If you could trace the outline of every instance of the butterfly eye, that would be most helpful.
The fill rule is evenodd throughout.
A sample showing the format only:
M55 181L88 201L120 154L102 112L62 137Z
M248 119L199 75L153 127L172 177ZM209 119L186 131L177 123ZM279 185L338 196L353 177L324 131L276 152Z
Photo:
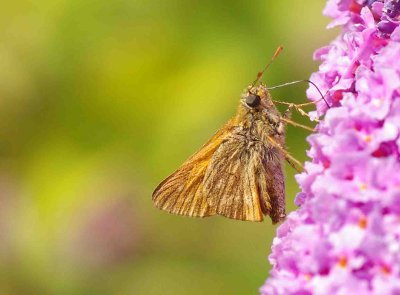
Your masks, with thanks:
M260 100L261 102L260 96L253 94L249 94L246 98L246 104L250 107L254 108L260 105Z

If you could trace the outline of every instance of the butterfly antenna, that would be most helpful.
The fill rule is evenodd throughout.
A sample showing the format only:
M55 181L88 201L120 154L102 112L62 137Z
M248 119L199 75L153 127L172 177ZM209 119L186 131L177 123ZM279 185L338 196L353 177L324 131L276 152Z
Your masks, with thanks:
M262 77L265 72L269 67L275 59L280 53L283 49L282 45L281 47L280 45L276 50L274 54L269 62L262 71L257 74L257 78L255 80L252 84L250 88L250 89L254 87L254 86Z
M326 101L325 97L320 90L317 85L313 82L309 80L296 80L298 81L294 81L278 85L266 88L269 90L283 87L295 84L306 82L312 85L316 88L319 93L321 97L321 99L317 101L323 100L329 109L330 108L331 108L327 101Z

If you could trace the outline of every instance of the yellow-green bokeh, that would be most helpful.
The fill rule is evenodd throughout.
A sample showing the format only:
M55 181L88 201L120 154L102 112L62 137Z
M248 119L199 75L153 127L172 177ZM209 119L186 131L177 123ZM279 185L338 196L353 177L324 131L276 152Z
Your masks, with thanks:
M3 3L0 13L0 254L0 294L255 294L269 272L267 259L275 229L267 219L265 223L247 223L216 217L202 220L173 216L155 209L150 201L153 188L208 139L236 110L240 94L270 58L279 44L286 48L263 78L270 85L307 78L319 65L312 61L312 52L333 38L334 33L324 30L328 20L320 15L325 1L275 1L117 0L48 0L30 1L18 0ZM287 142L290 151L303 162L306 158L306 132L289 127ZM305 102L305 84L272 91L275 98L292 102ZM287 199L289 211L294 209L293 200L298 189L294 180L294 171L287 167ZM296 120L311 124L296 116Z

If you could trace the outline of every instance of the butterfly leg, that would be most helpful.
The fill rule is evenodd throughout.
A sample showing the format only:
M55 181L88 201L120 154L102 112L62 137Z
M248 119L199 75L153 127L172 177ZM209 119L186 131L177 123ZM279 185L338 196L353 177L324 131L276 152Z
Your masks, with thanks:
M302 107L312 104L314 104L314 102L309 102L311 103L298 104L294 104L294 106L293 106L296 110L298 112L303 116L309 117L308 118L312 121L320 122L319 121L319 120L315 118L311 118L311 116L302 109Z
M286 123L296 127L302 128L308 131L312 132L316 131L315 130L305 125L303 125L289 119L283 118L282 117L282 121L284 121Z
M302 112L306 115L308 116L302 109L298 108L296 104L288 103L287 102L288 107L280 119L286 123L296 127L302 128L308 131L313 132L315 130L307 126L296 122L290 119L291 117L293 108L294 108L298 111L301 110L300 114Z
M304 171L304 167L301 163L300 165L298 160L297 160L289 154L287 153L288 154L284 154L285 158L285 159L289 165L293 168L299 173L303 172ZM300 170L298 167L299 165L301 168Z
M294 104L289 104L288 107L283 114L283 116L282 117L286 119L290 119L292 115L292 111L294 107Z
M291 165L296 171L300 173L301 172L304 170L304 166L296 159L284 148L274 139L270 136L267 136L268 141L282 153L289 165ZM300 166L300 170L299 168Z
M281 101L277 100L273 100L274 103L281 104L288 106L288 109L293 109L293 108L303 116L305 116L309 118L313 121L319 122L319 120L314 118L311 118L311 116L302 109L303 107L317 103L315 102L310 102L301 104L297 104ZM285 112L286 113L288 110L285 111ZM289 116L288 118L290 118Z

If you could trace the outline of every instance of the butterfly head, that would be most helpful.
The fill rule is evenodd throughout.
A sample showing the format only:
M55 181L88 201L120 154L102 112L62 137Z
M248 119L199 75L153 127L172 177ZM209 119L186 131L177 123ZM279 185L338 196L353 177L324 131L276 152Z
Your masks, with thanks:
M261 85L254 86L250 86L245 92L242 96L241 100L241 104L242 104L244 108L250 111L259 111L263 109L267 109L274 106L272 101L271 98L270 94L265 85L259 84Z

